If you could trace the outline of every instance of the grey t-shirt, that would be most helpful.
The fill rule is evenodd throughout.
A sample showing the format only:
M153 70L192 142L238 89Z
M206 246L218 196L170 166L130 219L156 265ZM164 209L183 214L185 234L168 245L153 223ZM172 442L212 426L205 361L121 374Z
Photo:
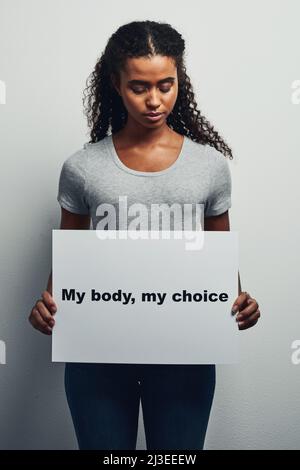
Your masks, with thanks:
M203 217L215 216L223 213L231 207L231 176L227 157L211 146L197 143L185 136L179 156L172 165L163 170L154 172L142 172L127 167L118 157L111 134L97 143L87 143L80 149L66 159L61 170L57 199L62 207L71 212L79 214L90 214L93 229L116 230L198 230L200 222L203 228Z

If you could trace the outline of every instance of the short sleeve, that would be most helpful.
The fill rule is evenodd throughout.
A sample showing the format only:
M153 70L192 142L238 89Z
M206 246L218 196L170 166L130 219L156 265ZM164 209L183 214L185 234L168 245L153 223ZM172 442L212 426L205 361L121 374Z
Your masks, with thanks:
M89 209L86 192L86 180L84 164L84 151L78 151L65 160L60 173L57 199L61 206L72 213L81 214L89 214Z
M209 191L205 206L205 217L216 216L226 212L231 206L231 196L232 184L230 170L227 157L226 157L220 152L216 150L208 156L209 162Z

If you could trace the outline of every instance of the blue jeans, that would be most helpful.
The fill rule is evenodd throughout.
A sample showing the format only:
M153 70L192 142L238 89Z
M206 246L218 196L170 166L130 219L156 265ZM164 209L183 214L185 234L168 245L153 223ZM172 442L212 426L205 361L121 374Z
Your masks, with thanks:
M215 389L215 365L192 365L79 363L65 363L65 389L78 443L80 449L113 450L134 450L136 446L140 400L141 398L147 450L202 450Z

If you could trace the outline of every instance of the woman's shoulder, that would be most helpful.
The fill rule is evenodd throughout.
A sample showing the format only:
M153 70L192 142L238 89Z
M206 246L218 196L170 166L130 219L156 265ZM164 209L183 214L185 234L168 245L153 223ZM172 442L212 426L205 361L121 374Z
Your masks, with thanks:
M63 166L73 170L74 171L81 171L86 170L89 166L94 160L101 161L101 157L104 158L106 154L106 143L107 137L99 141L94 143L87 142L83 144L82 148L76 150L68 156L66 158L63 163Z
M187 146L190 156L200 163L209 163L210 166L218 165L226 165L228 159L225 156L222 152L218 150L214 147L208 144L201 143L191 139L191 138L186 136Z
M195 152L200 153L204 155L213 159L215 159L226 158L224 154L213 146L207 143L205 144L194 140L190 137L186 136L185 137L189 144L190 148L194 149Z

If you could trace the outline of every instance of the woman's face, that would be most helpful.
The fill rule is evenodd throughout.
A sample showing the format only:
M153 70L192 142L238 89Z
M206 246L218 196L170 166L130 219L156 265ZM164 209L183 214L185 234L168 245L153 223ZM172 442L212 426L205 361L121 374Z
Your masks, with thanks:
M128 58L126 62L125 69L120 71L120 83L118 84L113 80L114 85L121 97L128 112L128 118L133 120L145 127L151 128L165 125L166 118L172 111L177 99L178 91L177 70L174 62L170 57L155 55L154 57L148 58ZM158 113L162 113L158 119L152 120L144 114L149 112Z

